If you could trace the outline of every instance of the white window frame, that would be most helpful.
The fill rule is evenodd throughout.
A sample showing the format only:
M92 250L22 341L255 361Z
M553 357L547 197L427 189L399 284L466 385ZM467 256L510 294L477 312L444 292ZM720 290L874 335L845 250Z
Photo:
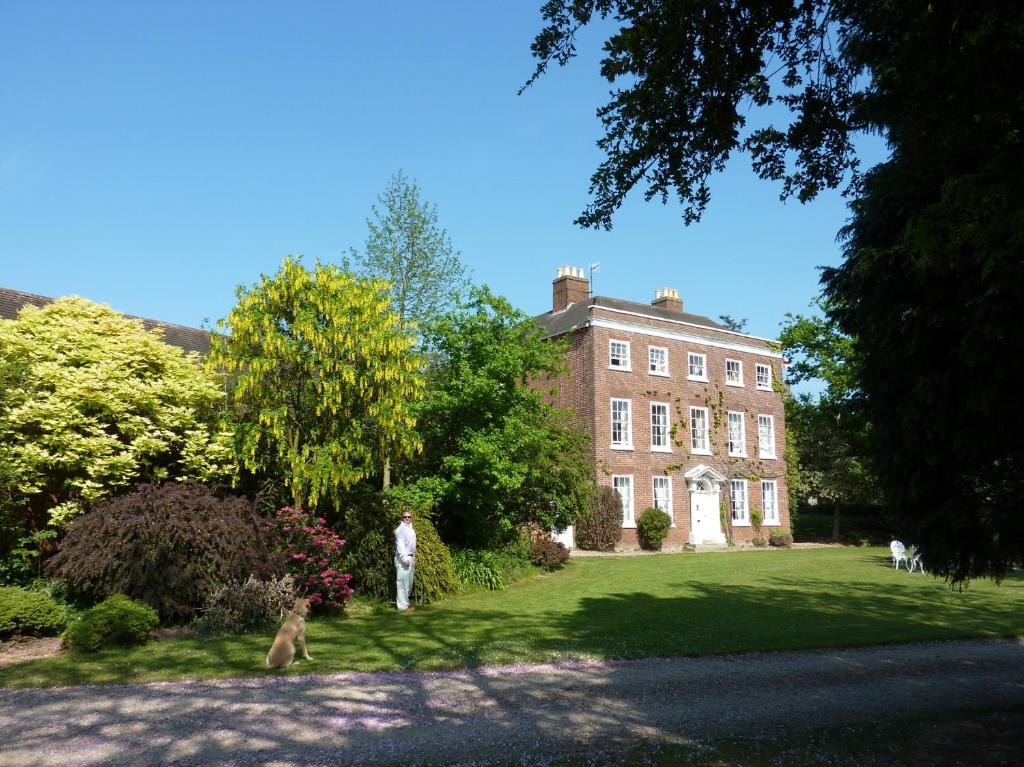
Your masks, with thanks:
M747 490L747 480L743 479L732 479L730 482L730 494L731 522L733 527L750 527L749 506L749 496Z
M774 459L777 457L775 441L774 416L769 414L758 414L758 457L764 459Z
M609 369L630 372L632 371L631 364L631 345L630 341L618 339L609 339ZM621 364L615 364L616 356L613 350L615 345L622 345L624 349L624 356L620 356Z
M687 359L687 376L688 380L692 380L708 382L707 359L707 355L702 353L688 352ZM694 363L695 358L700 360L700 370L703 371L699 374L693 373Z
M772 391L772 369L771 365L763 363L756 363L755 371L756 373L756 388L759 390L768 391ZM764 378L765 383L762 383L762 378Z
M728 445L727 452L730 457L747 457L745 426L746 413L737 411L727 411L727 431ZM734 424L738 424L739 428L734 440Z
M672 527L675 527L673 507L673 498L671 476L656 475L652 477L652 506L665 512L670 518ZM657 488L660 483L666 491L666 496L664 500L667 505L665 509L658 504L658 493Z
M651 433L650 448L652 452L672 452L672 445L670 407L669 403L659 402L650 402L650 419ZM664 419L663 424L656 424L655 417L655 412L656 408L663 409ZM656 426L660 426L662 432L663 440L662 444L656 444L655 440Z
M743 375L743 362L737 359L727 358L725 361L726 372L725 370L725 382L727 386L744 388L745 386ZM729 366L731 362L737 366L738 380L734 381L730 380L729 373Z
M763 524L766 526L781 526L778 504L778 485L777 480L773 480L761 479L761 487L763 518ZM771 498L771 502L769 505L769 498Z
M611 449L628 450L633 450L632 429L632 402L630 399L616 398L610 398L610 409L611 427L610 431L611 445ZM625 417L621 431L624 432L624 439L617 442L615 441L616 411L616 403L625 403Z
M619 495L622 501L623 513L622 528L636 528L635 514L634 487L633 475L612 475L612 487ZM623 487L627 490L628 496L623 493Z
M669 357L667 347L653 346L648 346L648 371L650 375L665 377L669 377ZM659 352L663 353L662 365L660 367L655 365L654 356L654 352Z
M710 428L708 408L692 406L690 408L689 426L691 441L691 454L707 455L711 455L710 438ZM702 440L703 444L698 446L698 435L695 430L697 418L695 418L695 413L700 413L703 423Z

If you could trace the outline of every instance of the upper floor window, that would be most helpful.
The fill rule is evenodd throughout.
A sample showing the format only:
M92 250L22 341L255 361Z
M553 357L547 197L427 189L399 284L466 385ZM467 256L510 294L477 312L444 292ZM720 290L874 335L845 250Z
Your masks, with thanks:
M733 386L744 386L743 380L742 361L731 359L726 359L726 384Z
M756 388L762 390L772 390L772 370L770 365L758 363L756 366Z
M611 398L611 446L621 448L632 448L631 423L631 400Z
M747 481L743 479L732 479L730 487L731 492L732 518L733 525L749 525L748 505L747 494Z
M623 527L635 527L634 503L633 498L633 475L613 475L612 480L612 486L618 492L622 502L623 514Z
M708 409L699 407L690 407L691 452L701 454L711 455L709 440L708 427Z
M670 477L666 476L653 476L653 507L665 512L672 520L674 525L674 516L672 510L672 497Z
M777 480L761 480L761 486L763 513L763 523L769 525L776 525L780 524L777 499Z
M651 375L669 376L668 367L668 352L667 348L650 346L648 347L649 355L649 371Z
M609 367L614 369L631 370L630 345L629 341L610 340L609 345L610 352L609 359Z
M691 351L688 355L688 379L695 380L707 381L706 354L692 353Z
M758 414L758 431L759 457L762 458L774 459L776 456L774 422L774 417L771 415L766 415Z
M669 416L669 405L666 403L661 403L651 402L651 451L662 451L666 452L671 451L670 439Z
M730 411L727 413L728 421L728 455L738 457L746 457L745 427L745 413Z

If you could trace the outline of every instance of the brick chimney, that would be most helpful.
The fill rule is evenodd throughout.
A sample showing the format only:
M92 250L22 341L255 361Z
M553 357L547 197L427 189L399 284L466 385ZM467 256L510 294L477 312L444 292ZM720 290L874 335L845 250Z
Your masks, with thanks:
M655 291L655 298L650 305L679 313L683 313L683 301L679 298L678 293L674 288L664 288Z
M573 304L587 301L589 297L589 281L584 276L584 268L571 266L564 266L557 269L556 278L552 283L553 293L553 307L552 311L557 312L561 311Z

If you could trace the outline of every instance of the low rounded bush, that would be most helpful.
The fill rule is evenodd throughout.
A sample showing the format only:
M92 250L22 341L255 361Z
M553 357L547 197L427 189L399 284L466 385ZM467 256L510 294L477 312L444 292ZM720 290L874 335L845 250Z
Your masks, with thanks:
M209 596L197 624L201 631L211 633L241 633L264 630L278 625L282 616L292 608L295 599L294 582L290 575L279 579L259 580L251 576L245 582L233 582L220 587Z
M755 547L765 547L768 545L768 541L762 534L756 534L752 539L752 545Z
M533 541L531 553L531 562L535 565L543 568L548 571L559 569L569 557L569 550L559 542L554 541L549 537L538 537Z
M17 587L0 587L0 637L4 638L15 635L24 636L49 636L57 634L65 626L66 612L53 599L44 594Z
M151 633L159 624L159 617L155 610L144 603L134 600L122 594L115 594L86 611L80 620L72 624L65 634L66 643L73 649L88 652L95 652L109 645L143 644L147 641Z
M118 593L140 599L155 608L165 623L187 622L217 586L251 576L265 578L282 574L281 562L272 550L273 533L269 522L257 512L253 504L242 498L218 494L214 489L195 482L172 482L161 485L143 484L130 493L98 502L93 510L72 522L57 554L47 564L52 575L66 583L71 593L97 600Z
M382 505L377 497L364 500L346 513L346 528L350 537L343 562L346 570L352 574L354 587L360 593L387 602L396 600L395 541L394 531L400 522L401 510L397 504ZM414 509L413 525L417 538L416 563L413 587L410 598L413 603L421 605L439 600L457 591L459 583L454 571L450 552L423 511Z
M773 531L769 536L769 544L774 547L781 547L788 548L793 545L793 537L790 533L781 531Z
M665 512L655 508L649 508L644 510L637 521L637 532L639 541L642 548L656 551L660 549L671 525L671 519Z
M602 486L596 490L589 513L577 520L575 527L575 543L578 548L596 551L611 551L621 541L623 513L621 497L612 487Z

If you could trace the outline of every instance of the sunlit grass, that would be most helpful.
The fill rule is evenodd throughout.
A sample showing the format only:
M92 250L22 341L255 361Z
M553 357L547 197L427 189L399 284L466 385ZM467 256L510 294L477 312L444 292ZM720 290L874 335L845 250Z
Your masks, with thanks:
M564 571L528 577L502 592L474 592L404 615L363 605L343 617L311 620L307 634L313 661L298 663L284 673L329 673L345 671L428 670L485 665L780 650L928 640L1024 635L1024 578L1016 574L999 585L979 580L961 593L933 577L891 570L885 549L818 549L806 550L571 559ZM24 686L126 682L267 674L260 666L273 637L265 635L173 639L93 655L68 655L28 662L0 670L0 686Z

